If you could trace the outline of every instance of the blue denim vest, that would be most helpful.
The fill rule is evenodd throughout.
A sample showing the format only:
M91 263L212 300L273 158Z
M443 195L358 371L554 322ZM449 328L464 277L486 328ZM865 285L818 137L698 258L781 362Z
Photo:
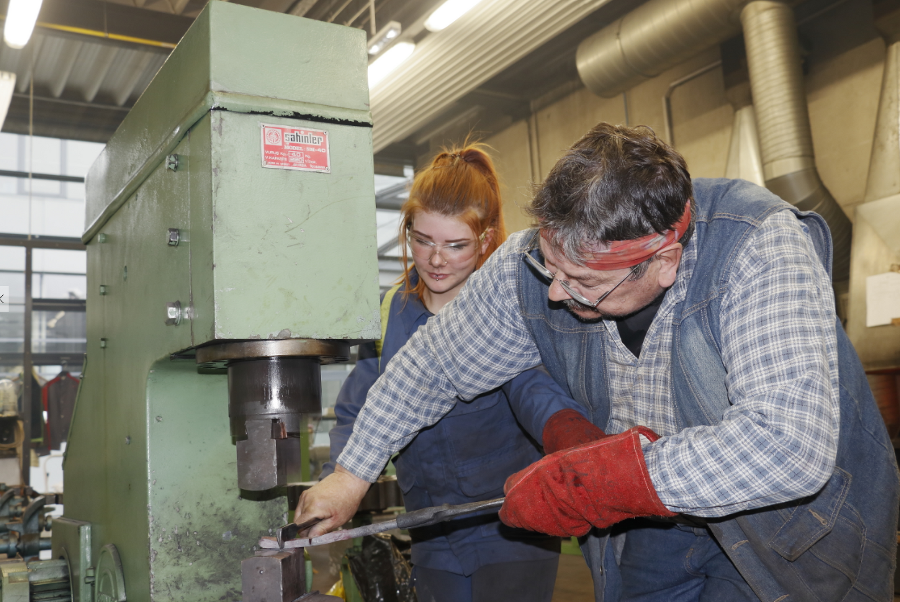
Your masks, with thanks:
M764 601L881 600L892 602L900 485L895 454L856 353L839 323L836 327L840 370L840 436L835 470L824 488L815 495L792 502L708 520L709 529L759 598ZM680 428L719 424L729 403L725 383L725 369L718 350L720 338L720 306L737 250L767 217L778 211L790 211L807 226L821 261L830 273L832 248L828 227L819 215L800 212L765 189L740 180L700 179L694 181L696 228L692 241L698 248L698 260L684 300L674 311L675 329L672 352L672 381ZM518 273L519 306L548 371L577 400L590 410L593 423L604 429L610 416L603 325L582 323L565 310L549 306L546 283L535 276L523 260ZM596 530L581 545L593 573L597 600L618 600L621 580L609 534ZM521 248L522 252L538 253L533 249Z

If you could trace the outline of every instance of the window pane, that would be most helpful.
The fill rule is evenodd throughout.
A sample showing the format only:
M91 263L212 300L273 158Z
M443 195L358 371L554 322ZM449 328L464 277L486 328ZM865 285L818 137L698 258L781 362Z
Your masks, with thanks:
M35 197L32 202L32 234L80 238L83 232L85 207L83 199L76 200L59 198L43 198Z
M83 183L0 176L0 233L44 235L80 238L84 228L85 188ZM104 147L102 144L0 133L0 170L83 177ZM80 371L85 349L85 312L68 310L36 310L32 317L32 347L41 375L56 375L64 365L74 372ZM0 314L0 378L17 376L21 371L24 342L24 248L0 246L0 285L10 285L10 312ZM34 298L84 298L86 291L86 252L34 249L33 256L32 294ZM54 364L40 366L41 362Z
M27 180L19 178L0 178L0 205L2 205L2 222L0 233L28 234L30 229L31 234L72 237L79 238L83 232L84 218L84 198L70 199L59 197L43 197L35 193L31 200L31 223L29 224L28 215L29 201L27 191ZM56 188L60 191L59 182L55 182ZM24 189L23 193L17 192Z
M23 350L24 322L24 276L25 254L24 248L0 246L0 285L10 286L10 312L0 313L0 354L21 354ZM21 364L21 358L9 358L6 362L0 361L0 378L4 378L7 373L12 371L12 364Z
M73 354L70 361L68 361L64 364L47 365L35 366L34 368L41 378L47 381L51 380L65 370L75 377L82 378L83 362L83 357L77 354ZM2 366L0 366L0 378L3 378L2 373Z
M22 366L21 362L15 362L3 360L4 361L0 361L0 379L8 379L13 380L20 376L22 372Z
M43 272L81 274L86 274L86 251L70 250L38 249L34 249L32 259L32 269L34 273ZM53 298L68 298L65 296Z
M68 140L64 141L65 147L65 168L64 173L68 175L84 177L93 163L105 146L101 143L77 141Z
M394 186L408 179L404 177L383 175L379 174L375 174L374 179L375 191L376 193L387 188Z
M86 313L82 311L34 311L32 322L32 353L71 353L75 355L83 354L86 349Z
M378 209L376 213L376 238L378 249L390 242L398 240L398 231L400 215L399 211ZM411 182L410 178L376 174L374 184L376 194L405 183L407 189ZM400 245L395 245L383 255L397 258L400 253ZM401 191L395 195L400 199L407 199L410 194L406 191Z
M2 209L0 232L71 237L80 237L84 230L85 192L84 183L22 178L0 177L0 205ZM34 148L32 153L28 136L0 133L0 170L18 171L26 174L33 159L33 173L61 174L84 177L89 168L103 148L103 144L38 137L34 137Z
M82 212L83 210L83 205L86 195L84 183L78 183L69 182L65 183L64 198L81 201L82 205Z
M376 210L376 237L378 249L387 243L392 241L397 242L399 234L400 211ZM394 256L399 256L399 246L395 246L392 250L388 251L385 255Z
M32 198L42 196L48 196L50 197L61 196L63 183L58 181L37 179L33 179L29 182L28 178L22 178L19 193L27 197L29 192L29 185L31 188L31 194Z
M33 275L33 289L32 293L34 298L53 299L84 299L86 291L86 275L74 275L35 273Z
M25 136L20 136L20 147L23 152L20 162L23 171L28 171L29 164L33 165L31 171L38 173L60 175L62 171L62 140L55 138L33 137L33 152L31 152L30 145L32 138Z
M25 264L25 248L16 246L0 246L0 272L24 272ZM1 280L4 276L0 275Z
M15 134L4 133L0 133L0 169L11 171L19 171L19 153L18 142L19 136Z
M6 354L10 353L21 354L24 348L24 305L10 305L10 311L0 314L0 354ZM21 364L21 358L16 361Z

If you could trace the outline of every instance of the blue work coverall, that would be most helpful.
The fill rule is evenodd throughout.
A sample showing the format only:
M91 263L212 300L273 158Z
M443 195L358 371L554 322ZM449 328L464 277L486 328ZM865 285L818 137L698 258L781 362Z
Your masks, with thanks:
M544 425L553 413L568 408L584 412L580 404L567 396L541 366L525 372L501 387L468 401L460 400L451 412L433 426L422 431L394 460L398 481L407 511L443 504L459 504L502 497L505 478L542 458L541 437ZM485 564L549 559L558 555L561 546L558 538L502 525L495 512L412 530L412 561L414 565L469 576ZM341 389L335 407L337 423L331 432L330 462L324 466L321 479L330 474L352 431L354 422L364 403L369 390L395 354L432 315L415 295L405 296L401 287L391 299L389 317L379 362L374 343L360 345L358 362ZM418 277L414 270L411 276L414 286Z

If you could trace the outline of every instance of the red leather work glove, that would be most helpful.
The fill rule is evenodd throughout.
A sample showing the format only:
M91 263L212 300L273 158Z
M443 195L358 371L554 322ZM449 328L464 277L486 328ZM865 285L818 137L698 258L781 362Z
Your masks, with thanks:
M546 455L601 439L606 436L604 431L590 422L574 409L566 409L555 413L547 420L542 433L543 445Z
M641 433L653 442L660 437L647 427L638 426L620 434L549 455L525 469L509 477L505 484L506 500L500 511L500 518L505 524L557 536L580 536L586 534L592 526L606 528L624 519L641 516L675 516L661 502L652 484L642 453L639 437Z

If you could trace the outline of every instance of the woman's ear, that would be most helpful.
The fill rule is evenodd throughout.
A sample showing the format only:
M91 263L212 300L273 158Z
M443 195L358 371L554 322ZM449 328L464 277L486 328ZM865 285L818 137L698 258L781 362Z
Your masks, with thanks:
M493 228L488 228L482 235L480 254L483 255L485 254L487 250L489 245L492 241L495 232Z

